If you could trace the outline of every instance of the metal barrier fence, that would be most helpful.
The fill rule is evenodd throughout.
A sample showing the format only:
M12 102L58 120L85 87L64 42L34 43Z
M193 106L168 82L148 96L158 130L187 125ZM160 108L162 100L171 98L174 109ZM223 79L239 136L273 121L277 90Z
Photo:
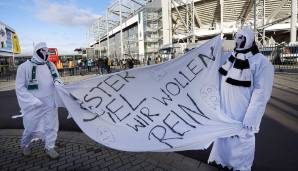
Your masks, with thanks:
M80 75L93 74L99 74L99 69L97 66L93 66L89 68L88 67L84 67L78 68L80 67L70 68L65 68L58 70L59 73L61 77L68 76ZM11 69L11 68L1 72L0 73L0 81L4 81L15 80L16 74L16 69ZM106 71L108 70L104 69L104 74L108 73L109 72L115 72L120 70L120 67L114 66L113 65L110 69L110 71Z
M8 66L9 65L0 65L0 81L3 81L14 80L16 75L16 69Z
M272 63L275 67L275 70L278 72L298 72L298 46L281 45L279 46L266 47L260 48L260 52L268 58Z
M118 65L113 65L112 67L111 65L109 72L106 68L102 70L103 72L104 73L100 73L100 68L96 67L98 66L93 66L89 68L87 66L85 67L65 68L58 70L59 73L61 77L78 75L97 74L104 74L116 72L118 71L128 69ZM15 80L16 74L16 69L10 68L8 68L8 69L2 72L0 72L0 82L3 81ZM139 67L144 65L145 64L141 64L137 65L134 65L134 67Z
M275 67L276 72L293 72L298 73L298 46L286 46L282 45L284 46L276 46L264 47L260 48L260 52L268 58L272 63ZM61 70L59 70L60 75L63 77L63 76L91 74L99 73L97 66L92 66L91 68L83 67L82 68L76 67L72 69L68 68L65 68ZM16 68L12 68L8 66L1 66L0 64L0 81L5 81L14 80L16 76ZM115 72L124 69L119 66L112 66L111 68L111 72Z

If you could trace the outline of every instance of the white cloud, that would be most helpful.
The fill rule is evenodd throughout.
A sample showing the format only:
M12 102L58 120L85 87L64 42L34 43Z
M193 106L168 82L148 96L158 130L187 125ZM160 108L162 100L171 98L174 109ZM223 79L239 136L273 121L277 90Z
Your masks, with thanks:
M71 27L74 26L89 26L100 16L96 14L95 14L88 10L78 8L78 7L73 4L62 4L54 3L50 4L45 0L39 0L35 2L38 8L36 15L37 18L41 20L46 22L58 24Z
M86 46L86 42L84 41L73 39L72 40L73 36L66 33L55 32L51 32L51 34L47 35L37 35L33 33L29 33L21 35L19 35L20 43L22 51L22 54L32 54L33 50L33 45L39 42L46 42L48 47L53 47L58 48L59 55L60 54L75 54L74 50L75 48L84 47Z
M70 42L59 43L49 42L48 40L47 45L49 47L57 47L58 49L58 53L61 54L75 54L74 49L81 47L86 47L82 45L84 44L76 43L68 43ZM20 44L21 44L22 54L32 55L33 51L33 47L34 43L40 42L38 41L34 42L26 41L21 41Z

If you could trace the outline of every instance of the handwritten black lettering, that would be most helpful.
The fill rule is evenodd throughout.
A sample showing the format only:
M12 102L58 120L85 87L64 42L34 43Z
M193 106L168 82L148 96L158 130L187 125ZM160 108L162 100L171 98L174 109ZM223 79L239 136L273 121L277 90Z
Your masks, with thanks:
M196 128L196 126L192 125L189 123L179 115L174 111L172 109L171 112L179 118L185 123L189 126L193 128Z
M101 116L105 114L105 112L103 109L101 114L96 113L96 114L93 118L87 119L83 119L84 122L89 122L95 120L97 117L98 119L100 115Z
M89 92L91 93L92 92L96 89L99 89L100 90L108 96L111 97L112 95L102 88L100 87L102 84L102 82L98 83L100 84L96 84L98 85L94 87L92 88L91 88Z
M158 101L164 105L166 106L169 104L165 101L167 100L170 101L174 100L166 93L166 91L161 88L162 93L168 97L160 97L163 99L161 100L155 97L151 97L154 99Z
M95 115L93 118L87 119L83 119L83 122L89 122L94 120L99 117L99 115Z
M160 115L159 113L155 114L150 114L150 111L148 107L143 107L140 111L140 113L144 116L149 120L152 122L153 122L153 121L152 117L156 117Z
M112 103L117 99L115 98L114 98L106 105L106 109L108 109L108 111L112 112L110 113L115 113L121 109L122 107L123 109L123 105L122 105L116 109L114 110L110 107Z
M189 71L192 71L190 72L194 74L194 77L190 80L193 80L197 74L201 72L203 69L202 68L196 71L196 68L198 68L198 65L194 64L195 65L192 65L195 60L193 58L187 65L187 69L188 67Z
M178 107L180 107L180 109L184 111L184 113L188 115L192 120L199 124L202 124L194 118L195 117L190 114L192 113L197 114L207 119L211 119L205 115L200 109L192 97L187 93L187 96L192 103L195 107L197 111L193 110L195 109L190 109L190 108L185 106L181 104L178 104Z
M195 77L194 75L193 78L188 78L183 72L179 71L179 74L182 75L188 82L185 84L188 85L190 83L187 83L192 81Z
M184 139L181 137L175 137L169 138L165 138L167 130L166 129L166 128L160 125L158 125L154 127L150 130L149 134L148 139L151 140L151 136L152 136L160 142L166 145L171 148L174 148L172 147L174 146L169 143L165 141L169 140L173 140L177 139L175 140Z
M214 47L212 47L210 48L211 52L211 56L213 57L210 57L206 55L202 54L198 54L198 56L201 60L207 69L207 64L204 58L206 58L210 60L215 61L215 57L216 58L213 53L214 51Z
M115 91L117 92L121 90L124 86L126 84L122 83L121 82L119 79L120 78L115 75L112 75L110 76L103 81Z
M115 75L117 75L127 82L128 84L129 80L127 79L134 79L137 77L131 76L133 75L129 76L129 72L127 71L123 72L126 74L124 76L120 75L121 73Z
M97 96L93 97L87 99L87 97L90 95L86 94L84 97L84 102L87 102L88 103L94 100L96 100L97 104L95 107L96 108L97 108L101 105L102 101L102 98ZM91 107L90 105L89 107Z
M185 82L184 86L181 82L181 80L179 80L176 78L173 79L184 89L188 84L189 86L189 83L187 82Z
M108 115L111 120L115 123L116 123L115 119L113 118L110 112L107 112Z
M135 106L137 107L133 107L131 103L126 99L128 98L126 98L121 94L119 94L122 99L128 104L130 108L134 111L145 101L146 101L146 98L144 98L138 103L139 104Z
M84 105L83 107L84 102L81 102L80 104L80 108L84 110L88 110Z
M130 115L132 113L128 113L124 114L121 112L117 112L124 107L123 105L117 106L119 105L113 105L115 106L111 105L116 101L116 98L114 98L106 105L106 109L110 112L115 115L117 119L121 122L122 121ZM112 108L115 107L115 109ZM121 115L123 116L120 116Z
M139 130L139 128L145 128L146 126L144 123L139 120L140 119L133 118L134 120L138 122L138 124L134 124L134 126L133 126L129 124L125 124L135 130L137 133Z
M143 121L147 126L149 125L148 122L146 122L143 118L138 115L136 116Z
M180 92L180 88L178 84L173 82L169 82L167 83L166 84L166 89L168 92L169 93L174 96L178 95Z
M179 133L176 127L180 122L179 120L178 122L176 117L169 117L172 116L177 116L175 115L168 114L164 120L163 121L163 122L172 132L181 136L184 136L185 133L190 131L191 130L187 130L182 133L180 131ZM170 122L174 122L173 121L175 122L171 124Z

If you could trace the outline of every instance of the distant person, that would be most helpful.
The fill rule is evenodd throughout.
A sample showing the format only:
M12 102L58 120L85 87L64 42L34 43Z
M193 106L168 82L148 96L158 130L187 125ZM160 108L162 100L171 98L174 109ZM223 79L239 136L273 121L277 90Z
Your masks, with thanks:
M109 60L106 56L104 59L104 67L107 72L108 74L110 70L109 61L108 63Z
M134 67L133 58L128 58L127 61L127 67L128 69L132 69Z
M149 65L150 65L151 58L149 57L147 60L146 64Z
M184 51L184 53L186 53L190 51L190 49L189 48L185 48Z
M108 69L107 67L108 73L110 73L113 65L113 59L109 58L108 61Z
M127 64L127 59L122 59L122 65L123 69L126 69L127 65L126 62Z
M243 124L243 128L239 135L226 138L220 138L214 142L212 150L209 157L208 162L214 162L235 170L246 171L251 169L253 163L255 150L255 133L258 133L262 117L265 111L266 105L271 95L274 73L274 68L267 58L260 53L254 39L254 34L250 27L245 27L235 35L235 50L228 54L228 58L223 66L218 70L221 74L220 91L221 96L220 105L221 112L235 120L239 121Z
M94 62L95 62L95 65L97 69L97 73L95 74L99 74L100 71L98 70L100 69L99 66L99 58L96 58Z
M82 77L85 73L86 72L87 60L86 58L82 58L80 64L81 64L80 67L81 65L80 75L82 75Z
M151 65L156 63L149 57L147 61L147 65Z
M92 59L90 57L87 61L87 67L89 74L91 71L92 63Z
M48 49L46 43L42 42L35 45L32 59L21 64L18 68L16 78L16 91L17 99L23 115L23 120L24 130L21 142L21 147L23 151L23 155L27 156L32 153L30 145L34 139L42 139L45 143L46 152L50 158L54 159L59 157L59 154L54 149L57 136L59 122L58 121L58 111L55 102L55 86L59 86L64 85L54 64L48 61Z
M84 67L84 60L82 59L80 59L78 60L79 72L82 77L84 75L83 71Z
M73 59L69 59L68 63L68 67L70 76L73 76L74 75L74 71L75 65Z
M99 74L103 75L105 71L105 63L103 62L105 62L103 58L99 58L98 60L99 70Z
M77 65L78 71L80 74L81 76L82 74L82 60L80 59L77 60Z

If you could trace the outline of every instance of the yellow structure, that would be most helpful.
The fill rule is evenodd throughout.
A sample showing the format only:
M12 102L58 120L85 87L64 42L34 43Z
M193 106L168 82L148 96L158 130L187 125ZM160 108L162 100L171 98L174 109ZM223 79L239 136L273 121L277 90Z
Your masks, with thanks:
M17 53L17 54L21 53L21 50L18 38L16 34L17 33L13 33L12 35L13 47L13 53Z

